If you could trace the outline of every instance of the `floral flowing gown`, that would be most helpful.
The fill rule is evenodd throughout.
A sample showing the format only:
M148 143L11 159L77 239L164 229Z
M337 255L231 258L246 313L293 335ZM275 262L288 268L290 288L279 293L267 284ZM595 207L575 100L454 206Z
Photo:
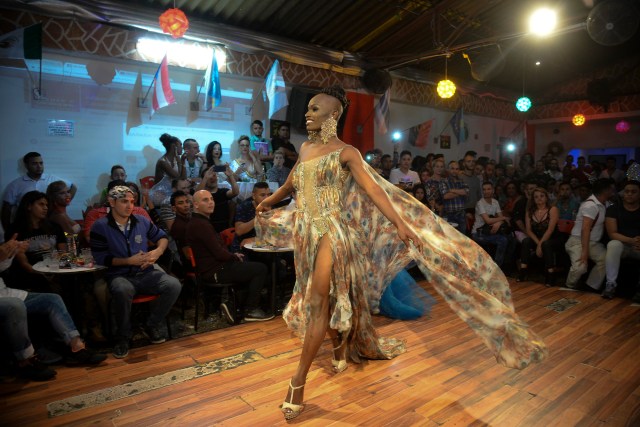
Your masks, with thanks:
M333 267L330 280L330 327L340 332L347 340L349 357L357 363L361 357L373 359L392 358L405 351L404 342L395 339L379 337L373 327L371 313L379 312L379 301L384 288L409 261L414 260L436 290L456 313L468 324L494 354L498 362L506 366L521 369L546 357L546 346L515 314L507 279L488 254L470 239L460 233L407 193L390 184L364 163L367 172L388 195L395 209L420 238L423 248L420 253L413 247L407 248L398 237L396 228L379 210L340 162L341 149L300 163L293 172L293 184L296 191L296 209L278 209L258 218L256 227L259 240L281 247L294 245L296 280L292 297L282 315L288 325L303 340L310 314L309 293L317 251L322 237L329 239Z

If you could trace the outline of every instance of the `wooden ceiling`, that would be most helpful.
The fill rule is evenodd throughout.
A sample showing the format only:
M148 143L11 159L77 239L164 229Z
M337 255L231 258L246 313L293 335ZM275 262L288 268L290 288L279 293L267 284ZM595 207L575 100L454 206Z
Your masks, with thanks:
M326 51L345 53L363 69L376 68L413 76L422 75L440 79L446 69L451 80L465 81L476 90L518 93L524 89L529 96L545 97L558 84L582 77L596 76L599 70L623 60L637 58L636 67L640 64L640 32L632 28L638 21L639 0L552 0L545 3L558 10L558 33L543 40L526 34L527 20L536 2L529 0L200 0L175 0L175 6L183 10L200 34L209 32L215 37L216 28L221 27L252 35L255 40L276 39L294 46L303 45L312 56L315 46L320 62L326 59ZM53 0L7 0L5 7L33 9L37 11L69 16L69 8L65 4L73 5L73 13L103 22L121 25L157 25L157 17L165 10L174 6L174 0L85 0L77 1ZM626 31L633 34L611 47L597 43L587 30L586 21L593 10L616 17L623 11L625 22L614 21Z

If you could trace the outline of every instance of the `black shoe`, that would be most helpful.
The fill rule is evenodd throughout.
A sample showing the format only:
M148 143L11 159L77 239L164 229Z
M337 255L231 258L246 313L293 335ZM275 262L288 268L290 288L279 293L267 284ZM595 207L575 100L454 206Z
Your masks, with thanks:
M553 273L549 272L546 272L545 274L544 285L547 287L552 287L555 285L553 277Z
M232 325L236 322L228 307L226 303L221 303L220 305L220 309L223 316L227 321L227 322Z
M38 360L36 356L32 356L32 357L28 359L26 364L22 366L18 366L18 374L20 377L34 381L46 381L51 379L56 376L57 372L54 370L49 368Z
M113 349L113 356L116 358L121 359L127 357L129 353L129 345L128 341L122 340L123 341L118 341L115 345Z
M267 315L263 310L259 309L253 309L245 315L244 319L246 322L267 321L272 319L276 316L272 315Z
M607 282L605 286L605 288L602 294L601 295L602 298L607 299L613 299L615 295L615 292L617 284L614 282Z
M38 361L45 365L52 365L62 361L63 357L57 353L44 347L42 347L37 350L36 354Z
M152 344L160 344L165 342L166 340L166 336L164 332L157 328L151 327L146 327L145 330L145 334Z
M526 281L526 269L520 269L517 275L516 281L518 282L522 282Z
M106 360L107 356L103 354L94 352L85 348L81 350L76 352L69 352L66 358L65 362L69 365L96 365Z

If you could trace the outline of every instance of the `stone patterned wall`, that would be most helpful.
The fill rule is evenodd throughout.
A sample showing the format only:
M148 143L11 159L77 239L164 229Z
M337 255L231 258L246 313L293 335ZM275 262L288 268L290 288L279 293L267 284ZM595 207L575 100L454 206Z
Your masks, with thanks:
M136 49L136 42L139 36L163 38L162 36L89 22L52 18L26 12L0 9L0 32L5 33L19 27L25 27L39 22L43 22L43 46L47 48L88 53L95 55L141 61L148 61ZM457 94L449 101L438 97L432 85L404 79L394 79L391 95L393 101L453 111L462 106L466 113L509 120L520 121L525 117L516 110L512 102L469 94ZM284 61L282 65L283 77L288 84L313 87L341 84L345 89L357 91L363 89L359 78L329 70L296 64ZM221 68L221 72L255 78L265 78L274 59L266 54L250 54L226 49L227 57L226 69ZM600 107L593 107L585 101L572 101L535 106L529 114L530 118L567 117L579 111L587 115L600 112ZM555 96L576 99L576 93L586 93L586 86L591 77L576 80L571 85L561 85L552 92ZM640 95L616 99L611 106L610 112L640 110ZM637 66L633 72L628 73L617 84L634 85L640 94L640 70ZM602 77L619 76L629 64L622 64L604 71ZM170 65L187 66L170 58Z

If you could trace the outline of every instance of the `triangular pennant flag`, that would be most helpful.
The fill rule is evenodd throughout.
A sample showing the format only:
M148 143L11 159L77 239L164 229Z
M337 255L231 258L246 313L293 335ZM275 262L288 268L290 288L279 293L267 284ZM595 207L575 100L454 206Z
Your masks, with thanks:
M286 93L286 87L280 68L279 62L276 58L267 76L265 85L266 89L266 94L269 100L269 118L271 119L279 111L288 106L288 99Z
M126 128L126 133L128 136L130 129L139 126L142 124L142 119L140 109L138 103L141 95L142 89L142 81L141 74L139 71L136 80L134 84L127 117Z
M168 71L168 61L166 53L155 75L153 84L154 84L151 115L161 108L175 103L175 99L171 89Z
M375 114L374 118L375 124L377 129L380 134L385 134L388 132L389 120L390 113L389 112L390 88L385 91L375 108Z
M205 99L204 103L206 111L210 111L211 109L220 105L221 101L221 91L218 67L215 53L215 49L213 52L213 57L205 76Z

